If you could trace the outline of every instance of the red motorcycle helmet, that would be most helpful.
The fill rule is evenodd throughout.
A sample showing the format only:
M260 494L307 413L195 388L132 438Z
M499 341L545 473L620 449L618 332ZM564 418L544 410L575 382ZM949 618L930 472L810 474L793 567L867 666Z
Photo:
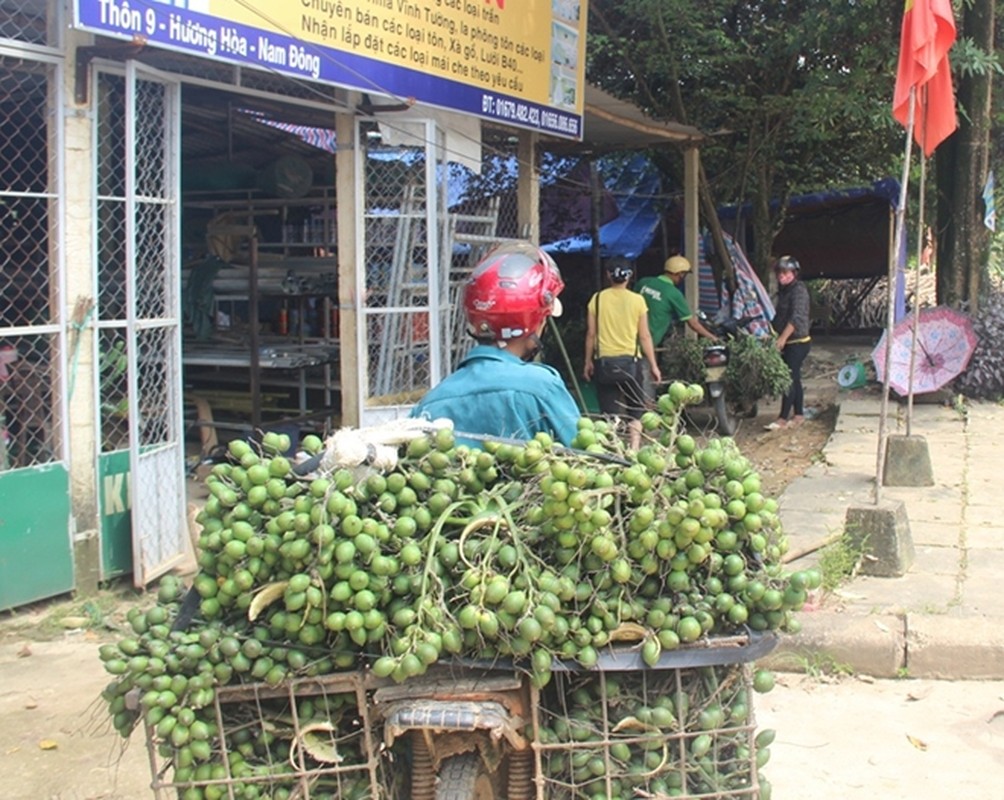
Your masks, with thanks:
M560 272L553 259L543 250L527 242L502 244L486 256L475 268L465 286L463 302L470 329L475 338L482 340L504 341L536 333L547 316L561 316L561 306L557 296L565 288Z

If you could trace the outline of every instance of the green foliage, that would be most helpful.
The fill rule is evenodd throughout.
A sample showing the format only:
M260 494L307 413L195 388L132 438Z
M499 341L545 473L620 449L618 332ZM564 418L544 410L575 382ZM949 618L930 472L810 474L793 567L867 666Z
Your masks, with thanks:
M785 394L791 386L791 373L771 340L761 340L751 335L741 334L730 344L730 359L726 371L726 395L735 398L745 397L754 400L763 397L776 397Z
M748 334L740 334L730 342L730 357L725 376L725 386L726 396L733 400L753 403L763 397L782 396L790 386L791 380L790 371L771 341L762 341ZM672 340L663 354L660 366L664 380L678 380L688 383L705 383L707 375L702 358L706 340L677 337Z
M846 534L821 550L818 565L822 577L821 586L822 590L827 593L832 592L855 575L862 559L866 542Z
M700 340L681 336L677 336L668 340L668 344L662 354L660 368L664 380L703 384L706 379L706 372L703 360L703 354L704 346Z
M971 37L961 37L956 40L951 52L951 60L954 70L963 77L973 76L998 75L1004 74L999 59L995 53L988 53L975 43Z
M587 79L619 97L633 101L656 119L674 119L717 134L702 144L701 159L718 202L751 202L755 238L754 265L762 269L786 210L785 199L795 192L868 183L890 172L902 147L903 129L892 120L890 105L903 4L864 0L849 4L844 0L754 0L742 3L720 0L595 0L590 4ZM667 174L681 184L679 157L674 153L656 157Z

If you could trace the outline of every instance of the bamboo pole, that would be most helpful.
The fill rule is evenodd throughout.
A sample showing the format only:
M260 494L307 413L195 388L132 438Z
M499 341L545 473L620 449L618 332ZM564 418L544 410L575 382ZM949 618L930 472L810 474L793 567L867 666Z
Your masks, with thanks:
M888 412L891 365L892 335L895 322L895 287L899 256L903 246L907 192L912 146L916 99L916 88L912 87L910 91L907 132L899 200L896 212L896 222L894 236L894 256L890 261L887 292L887 312L884 379L879 427L875 493L875 505L880 505L884 471L885 452L887 441L886 420Z

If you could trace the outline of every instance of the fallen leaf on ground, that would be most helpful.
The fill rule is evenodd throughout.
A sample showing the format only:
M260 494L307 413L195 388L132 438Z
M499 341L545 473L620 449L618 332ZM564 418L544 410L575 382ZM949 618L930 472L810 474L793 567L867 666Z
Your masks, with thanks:
M926 751L928 748L927 744L921 740L907 734L908 739L913 746L919 750Z
M49 739L44 739L39 742L39 748L43 750L53 750L58 748L58 744L56 741Z

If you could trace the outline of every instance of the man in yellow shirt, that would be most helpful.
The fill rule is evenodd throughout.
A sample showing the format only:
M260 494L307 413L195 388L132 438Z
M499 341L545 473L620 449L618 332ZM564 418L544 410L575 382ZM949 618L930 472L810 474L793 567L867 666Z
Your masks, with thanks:
M605 414L629 417L629 446L637 451L641 443L641 416L646 404L643 386L643 369L648 369L654 382L661 382L661 376L648 323L647 305L643 297L627 288L634 271L630 265L618 260L607 265L610 286L593 295L587 306L587 328L585 345L584 376L586 380L594 380L601 411Z

